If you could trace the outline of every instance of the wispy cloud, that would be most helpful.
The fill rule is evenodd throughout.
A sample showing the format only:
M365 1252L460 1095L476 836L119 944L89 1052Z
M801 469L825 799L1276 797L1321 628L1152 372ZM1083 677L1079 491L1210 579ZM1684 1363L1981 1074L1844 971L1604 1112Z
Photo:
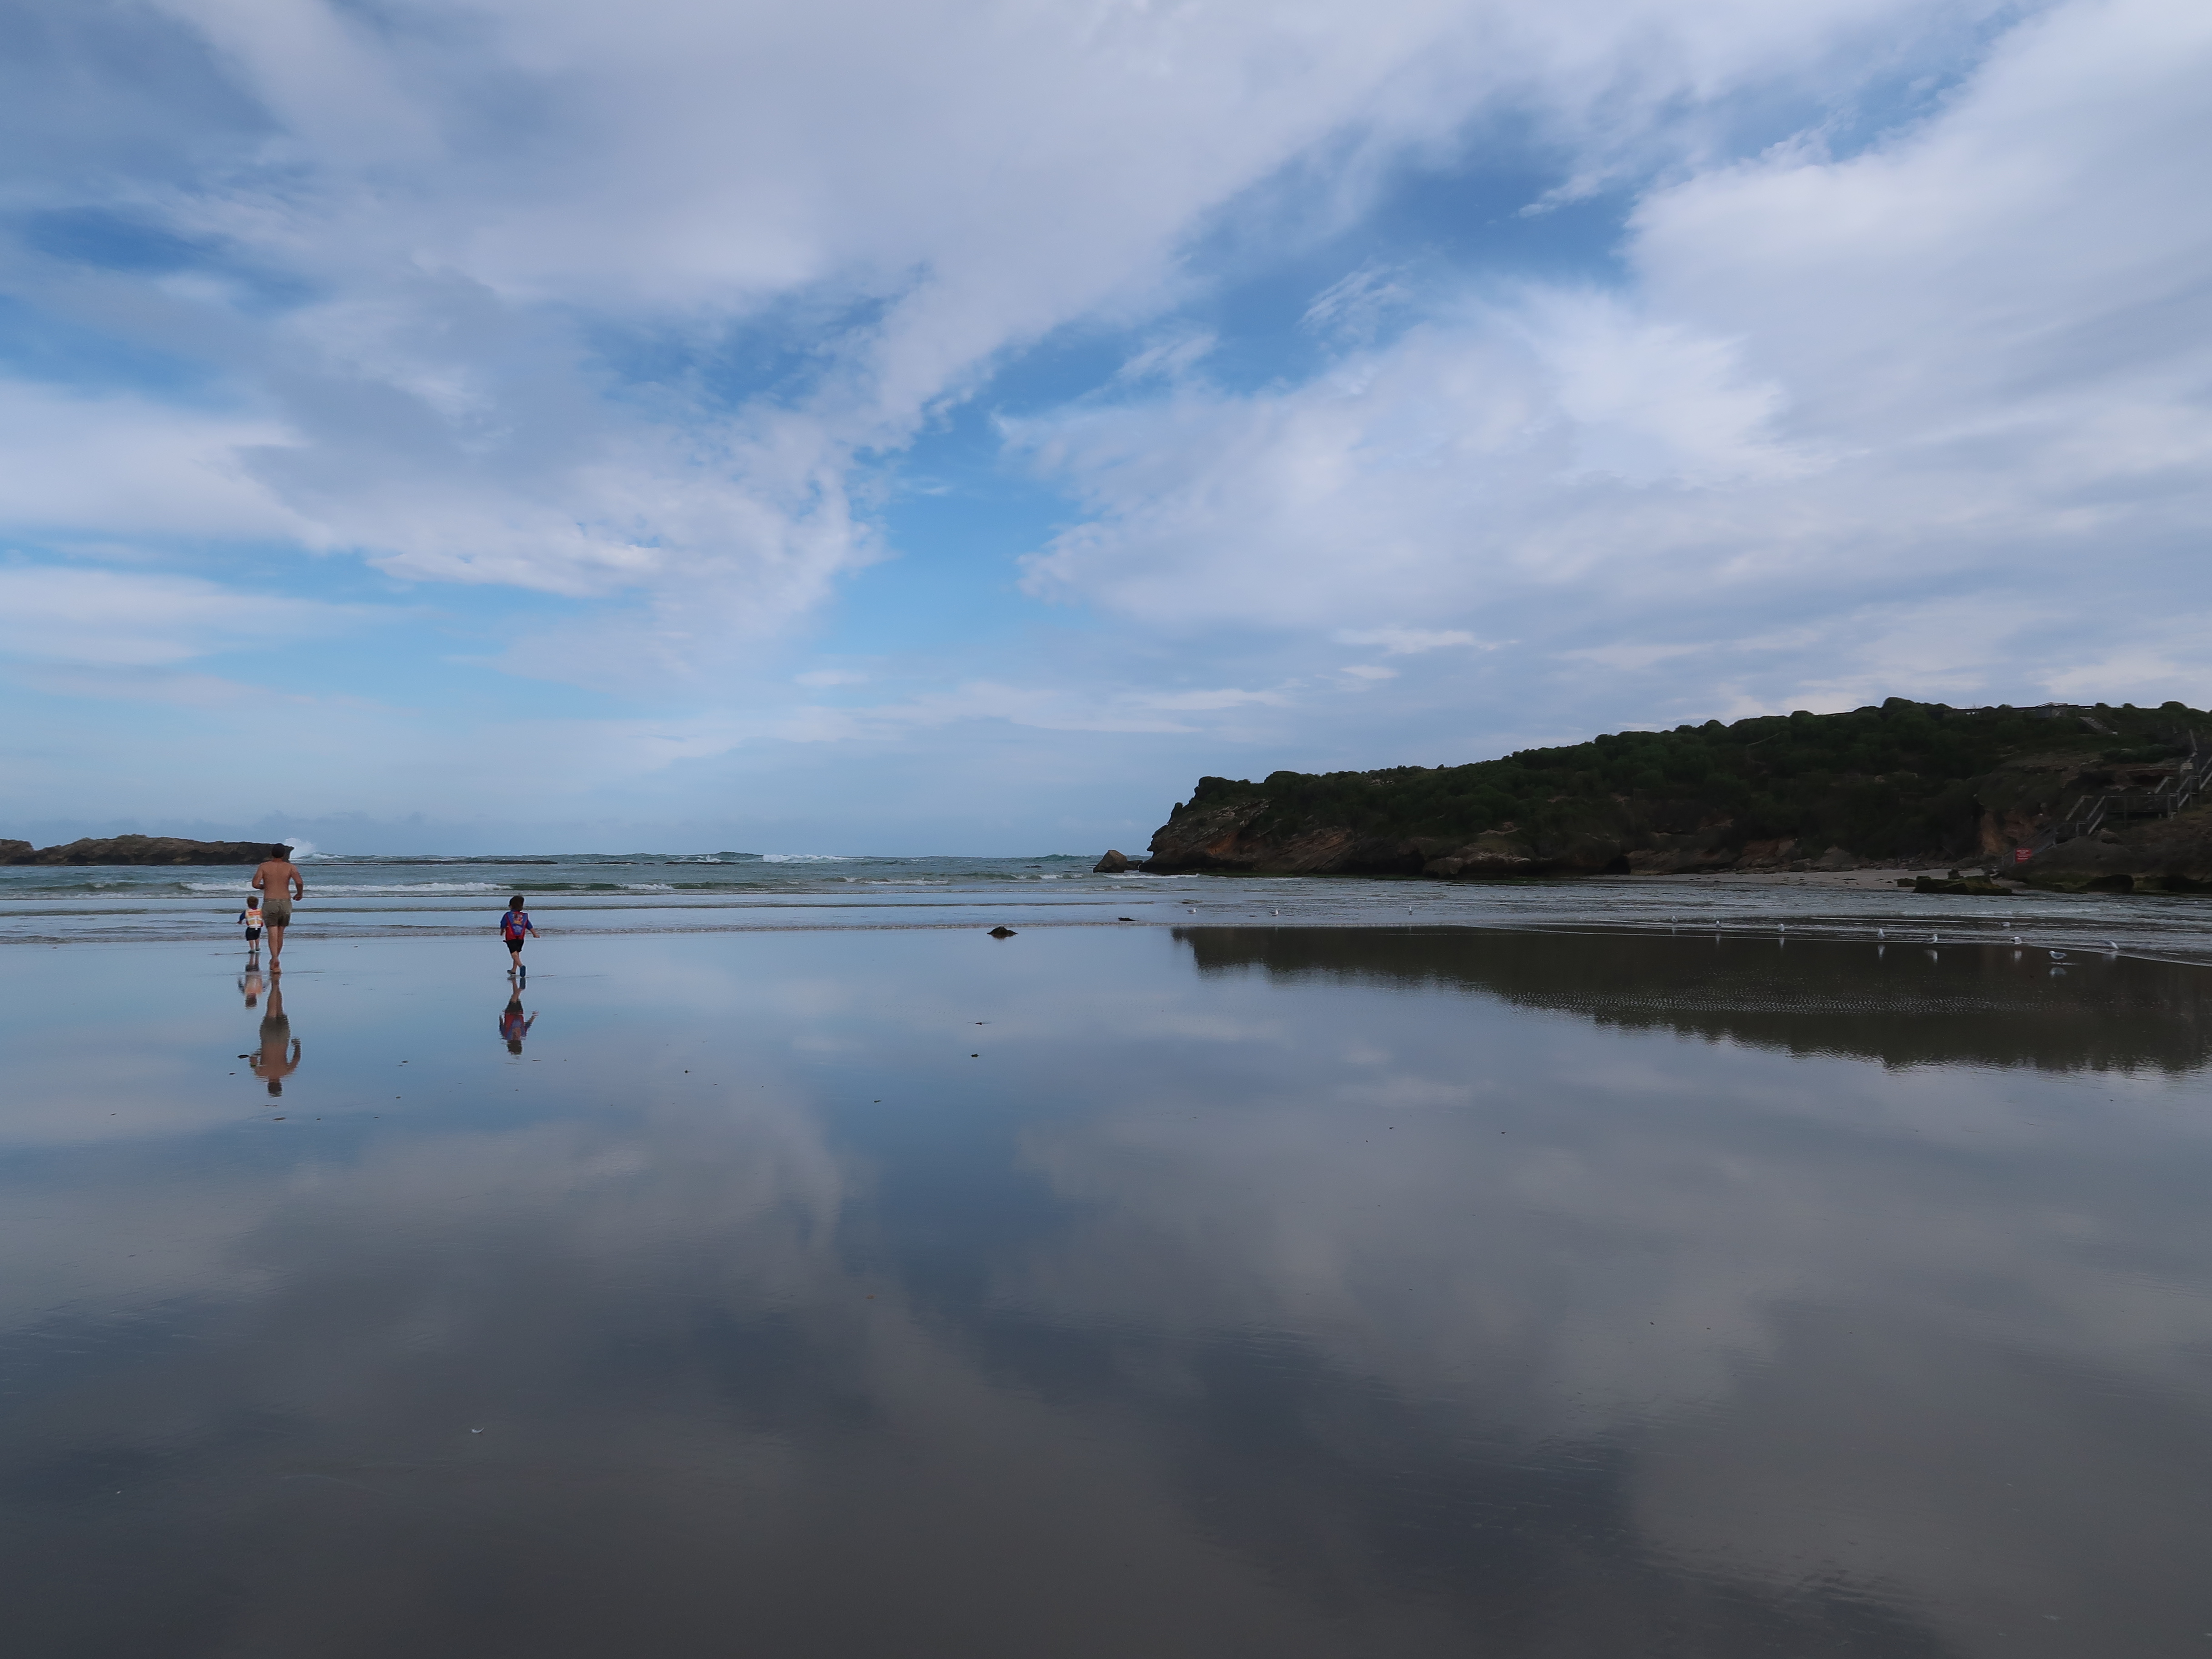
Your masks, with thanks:
M392 617L364 605L343 605L228 588L196 578L144 572L46 565L0 565L0 654L43 662L138 669L167 666L220 652L249 650L270 638L294 641L334 635Z
M1376 629L1340 630L1332 636L1343 644L1378 646L1392 655L1413 655L1451 647L1492 649L1471 633L1462 629L1430 629L1390 627Z
M1136 386L1152 380L1178 380L1218 346L1218 337L1211 332L1190 332L1174 336L1147 346L1124 362L1115 372L1111 382L1122 386Z
M1352 272L1324 289L1311 301L1300 318L1301 327L1358 346L1371 343L1387 316L1406 307L1413 298L1408 288L1395 280L1395 273L1386 268L1369 264Z

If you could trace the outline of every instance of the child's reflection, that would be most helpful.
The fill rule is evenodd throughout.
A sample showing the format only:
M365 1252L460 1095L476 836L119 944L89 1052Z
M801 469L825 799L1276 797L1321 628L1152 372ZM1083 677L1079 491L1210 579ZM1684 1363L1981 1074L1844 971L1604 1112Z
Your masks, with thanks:
M519 988L511 994L510 1000L499 1019L499 1030L511 1054L520 1054L524 1040L537 1015L525 1016Z
M269 991L269 1006L260 1025L261 1046L257 1052L246 1057L254 1075L265 1081L269 1095L281 1097L283 1079L296 1070L301 1060L301 1042L291 1035L289 1022L283 1010L281 981L271 982Z
M249 957L248 962L238 981L244 996L246 1007L250 1009L257 1006L260 997L264 994L264 983L262 970L258 957Z

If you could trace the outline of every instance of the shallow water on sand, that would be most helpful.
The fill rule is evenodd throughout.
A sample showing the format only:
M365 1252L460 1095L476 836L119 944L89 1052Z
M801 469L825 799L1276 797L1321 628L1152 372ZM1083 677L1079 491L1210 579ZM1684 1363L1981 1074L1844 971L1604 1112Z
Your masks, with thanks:
M1941 944L2005 943L2212 963L2212 896L2058 895L2030 891L1999 897L1923 894L1861 874L1838 887L1816 876L1616 877L1459 883L1411 878L1097 875L1089 858L823 857L648 854L451 858L313 857L303 864L308 890L289 932L292 941L487 936L515 892L548 933L684 933L764 931L1217 925L1503 928L1515 931L1619 929L1771 938L1780 935ZM0 866L0 945L235 941L250 868Z
M1498 930L1171 927L559 936L534 945L532 983L512 1004L491 939L340 938L294 947L277 1008L264 979L248 1008L235 952L190 943L0 951L9 1089L0 1117L0 1590L14 1651L42 1656L945 1656L2173 1655L2212 1646L2212 1002L2205 969L2006 947Z

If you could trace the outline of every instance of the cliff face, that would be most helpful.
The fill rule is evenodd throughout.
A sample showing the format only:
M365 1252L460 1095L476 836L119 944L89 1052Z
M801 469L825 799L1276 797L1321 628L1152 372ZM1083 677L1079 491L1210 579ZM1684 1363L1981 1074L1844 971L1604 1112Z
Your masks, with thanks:
M1390 837L1363 837L1340 825L1319 824L1284 834L1269 826L1255 830L1255 821L1263 817L1273 802L1265 795L1206 810L1194 799L1191 810L1181 811L1152 838L1151 855L1142 868L1279 873L1401 873L1419 872L1425 860L1411 843Z
M270 842L202 842L176 838L129 835L103 839L82 839L69 844L34 849L27 841L0 841L0 864L58 866L199 866L255 865L269 856Z
M2011 857L2084 794L2153 787L2195 761L2197 732L2207 741L2203 764L2212 764L2212 716L2171 702L2160 708L1955 709L1897 700L1845 714L1777 717L1613 736L1466 766L1313 775L1277 772L1259 783L1207 777L1152 837L1147 872L1420 874L1443 878L1848 868L1876 862L1997 862L2006 873L2059 880L2089 854L2057 848L2018 867ZM2118 840L2171 866L2174 882L2195 880L2197 841L2124 832Z
M1279 874L1422 874L1446 878L1603 873L1735 866L1735 854L1710 854L1695 836L1673 837L1681 848L1644 848L1632 837L1590 831L1547 837L1505 832L1486 833L1462 842L1452 837L1363 835L1341 825L1315 825L1283 836L1255 825L1272 803L1266 797L1236 805L1183 813L1156 833L1144 869L1149 872L1203 872Z
M1443 878L1626 872L1632 867L1628 847L1618 838L1587 833L1547 840L1507 833L1488 833L1462 844L1451 837L1364 835L1341 825L1317 824L1283 835L1260 823L1273 803L1265 797L1212 810L1184 811L1154 835L1145 870L1278 874L1427 874Z

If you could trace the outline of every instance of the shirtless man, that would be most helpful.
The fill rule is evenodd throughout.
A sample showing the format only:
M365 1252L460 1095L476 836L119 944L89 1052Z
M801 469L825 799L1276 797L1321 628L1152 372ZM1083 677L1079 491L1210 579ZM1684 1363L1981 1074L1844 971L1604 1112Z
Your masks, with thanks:
M270 847L269 857L258 866L249 884L264 893L263 914L270 943L270 971L277 971L286 928L291 918L293 902L304 895L304 881L289 858L290 848L280 844Z
M300 1040L291 1036L289 1023L283 1007L281 987L270 986L270 1004L260 1026L260 1048L246 1057L252 1073L264 1081L271 1097L282 1096L283 1080L298 1068L301 1052Z

